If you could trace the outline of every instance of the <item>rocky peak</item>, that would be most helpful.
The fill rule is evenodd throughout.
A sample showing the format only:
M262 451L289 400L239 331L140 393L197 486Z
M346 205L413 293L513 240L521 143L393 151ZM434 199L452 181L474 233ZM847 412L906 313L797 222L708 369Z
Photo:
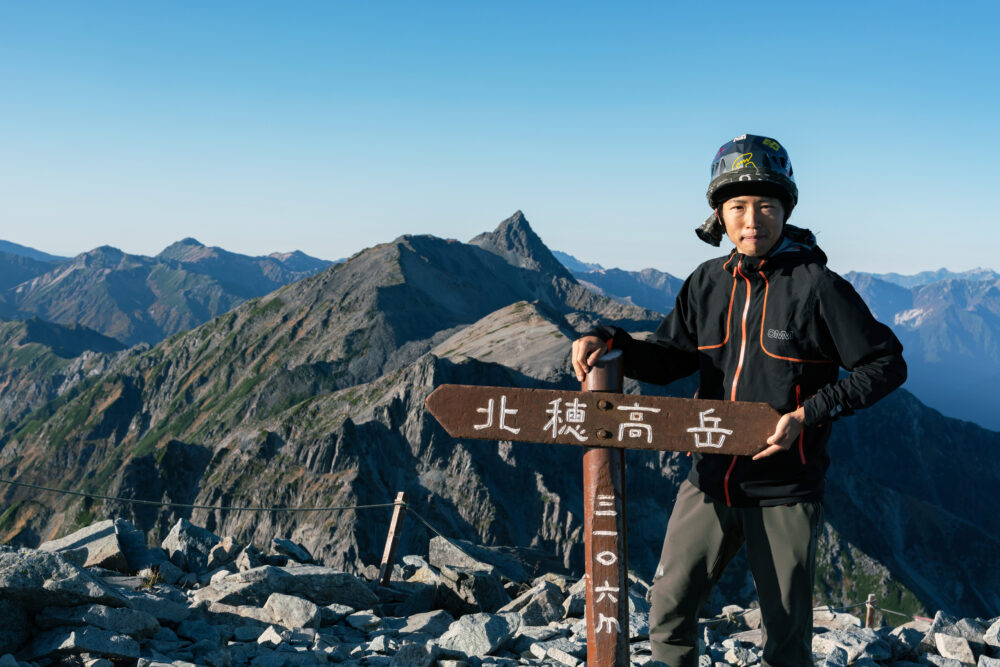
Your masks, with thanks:
M281 263L286 269L294 271L322 271L335 263L313 257L299 250L295 250L290 252L273 252L267 256Z
M470 244L478 246L505 259L509 263L518 267L536 270L573 280L571 274L555 257L531 227L527 219L519 209L510 217L505 220L491 233L483 233L470 240Z
M194 261L210 253L213 249L208 247L191 237L187 237L168 246L157 256L157 259L163 260L188 261Z
M77 262L85 266L115 267L128 257L126 253L119 249L109 245L102 245L87 252L77 257Z

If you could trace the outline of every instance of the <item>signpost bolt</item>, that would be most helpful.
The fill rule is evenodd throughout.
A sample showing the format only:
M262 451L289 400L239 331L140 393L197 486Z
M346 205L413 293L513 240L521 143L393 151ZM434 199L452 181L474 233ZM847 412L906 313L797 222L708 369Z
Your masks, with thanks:
M611 410L613 406L610 401L604 400L600 400L597 405L599 409L604 410Z
M609 439L612 437L612 433L610 431L603 429L599 429L597 432L597 437L600 439Z

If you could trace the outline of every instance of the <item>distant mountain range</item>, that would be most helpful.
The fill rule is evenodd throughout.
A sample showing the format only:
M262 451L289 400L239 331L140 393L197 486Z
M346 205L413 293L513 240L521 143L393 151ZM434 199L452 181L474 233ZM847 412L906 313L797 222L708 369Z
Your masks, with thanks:
M39 250L8 241L0 240L0 253L2 253L24 257L40 262L55 263L69 258L49 254Z
M109 246L103 246L69 259L58 258L14 244L4 243L9 252L0 252L0 316L9 319L36 317L65 325L80 324L129 345L143 342L154 344L171 335L191 328L227 311L242 302L321 271L332 264L298 252L260 257L250 257L203 245L188 237L168 247L155 257L131 255Z
M910 288L917 287L946 280L957 280L971 282L985 281L994 282L1000 278L1000 273L984 268L978 268L963 272L954 272L942 268L935 271L926 271L911 275L902 275L897 273L875 274L869 274L873 277L886 282Z
M569 371L569 341L597 322L615 322L637 334L654 329L662 317L629 293L614 299L595 293L563 267L519 212L468 244L429 236L405 236L359 253L344 262L235 305L230 310L157 342L121 350L103 334L40 322L8 322L2 330L7 356L0 360L0 406L7 406L0 438L0 477L130 498L215 505L304 506L382 503L407 490L415 508L443 533L477 543L542 548L576 570L582 568L582 496L579 448L452 440L423 409L424 398L440 383L562 388L577 386ZM831 446L828 520L821 546L817 599L836 603L860 600L873 591L891 608L912 611L942 609L961 616L987 616L1000 606L1000 522L993 506L1000 477L1000 434L940 415L903 390L837 426ZM361 510L332 514L267 514L173 509L91 501L0 485L0 541L28 545L67 532L98 514L128 517L158 541L181 514L216 532L263 544L278 533L302 543L328 563L352 569L379 560L388 516ZM630 566L650 574L655 567L669 507L689 464L680 454L629 452L628 478ZM152 265L109 249L76 258L34 287L56 290L75 276L136 276L133 282L87 278L79 286L103 285L123 305L132 283L149 286L153 272L183 269L191 281L220 276L187 268L225 252L183 242ZM731 569L714 604L748 602L754 594L745 570ZM410 522L403 534L402 553L421 553L429 537L427 528ZM691 396L694 384L688 379L666 388L626 383L627 390ZM633 276L636 285L659 285L665 296L677 279ZM54 378L39 390L34 379Z

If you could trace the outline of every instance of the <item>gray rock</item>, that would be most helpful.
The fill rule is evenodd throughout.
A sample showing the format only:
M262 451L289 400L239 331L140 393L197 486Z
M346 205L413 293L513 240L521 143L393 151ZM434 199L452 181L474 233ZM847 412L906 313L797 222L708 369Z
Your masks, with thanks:
M406 555L401 558L402 563L407 566L417 569L424 567L428 567L429 565L428 561L421 556L417 555Z
M442 654L447 657L486 656L504 646L520 626L520 618L517 614L509 613L500 614L478 613L461 617L452 624L447 631L438 641Z
M629 640L632 641L646 639L649 637L648 611L630 611L628 615L629 629Z
M585 576L572 585L568 590L568 594L563 603L564 615L568 617L580 618L584 616L586 608L586 589L587 577Z
M229 563L201 576L199 579L199 583L203 586L207 586L221 581L232 574L235 574L238 570L234 563Z
M846 630L852 628L859 628L863 625L862 621L859 617L843 612L839 612L830 607L825 607L813 611L813 622L814 628L824 628L828 630Z
M276 537L272 539L271 547L273 552L286 557L299 563L307 564L314 563L314 559L308 550L302 545L289 540Z
M848 655L846 649L839 647L834 647L826 657L825 661L823 663L823 667L848 667Z
M377 635L368 643L367 650L370 652L381 654L390 654L395 652L398 648L398 643L392 639L387 635Z
M455 619L443 609L435 611L417 614L407 617L404 624L398 631L400 635L419 633L427 634L437 637L447 631Z
M413 572L413 574L406 580L411 583L424 584L434 586L440 584L441 578L439 572L435 569L429 566L422 566Z
M114 663L108 659L102 658L86 658L83 662L84 667L114 667Z
M18 661L10 654L8 653L0 656L0 667L19 667Z
M118 518L114 520L114 526L121 550L125 557L128 572L137 572L145 568L162 565L169 562L164 551L159 548L149 548L147 544L147 534L127 520ZM168 583L166 575L160 572L164 579Z
M968 641L965 638L948 635L938 632L935 636L935 642L938 652L942 657L957 660L963 663L970 664L975 664L976 660Z
M984 650L985 644L985 634L988 630L988 625L976 619L968 618L963 618L956 623L954 628L960 636L967 640L974 650L980 651Z
M161 544L162 548L173 563L184 570L194 573L205 571L211 551L221 540L218 536L203 528L196 526L185 519L180 519L174 525Z
M1000 659L988 657L984 655L981 655L977 664L977 667L1000 667Z
M209 586L195 591L192 599L197 603L204 601L215 602L232 605L251 605L262 606L273 591L291 594L288 588L290 576L283 568L266 565L254 569L238 572L228 576L224 579Z
M737 667L746 667L753 663L758 661L758 657L754 651L750 649L739 646L730 648L724 653L724 659L727 664Z
M558 647L554 647L547 650L546 658L551 661L554 661L569 667L575 667L583 662L582 660Z
M644 596L637 587L633 586L628 590L629 618L629 639L632 641L648 638L649 632L648 620L650 607Z
M263 608L249 605L232 606L221 603L210 603L207 608L208 615L204 618L216 626L247 626L259 633L274 622L270 613Z
M965 667L962 662L954 659L942 657L942 656L932 653L928 653L922 656L924 664L931 664L940 667Z
M918 653L918 649L924 636L925 632L913 627L904 626L895 627L889 634L889 640L893 650L893 654L894 658L898 659L910 656L916 657Z
M98 628L82 628L73 630L63 629L52 630L39 635L21 654L29 660L58 655L89 653L112 658L135 659L139 658L139 645L137 641L125 635Z
M490 612L496 611L509 602L510 599L496 570L474 570L444 565L441 569L441 585L439 589L441 606L457 617L463 614L477 611Z
M529 652L540 660L555 657L549 653L554 649L571 656L577 660L586 660L586 645L569 639L560 637L560 638L537 642L530 645Z
M1000 647L1000 619L997 619L990 625L984 634L984 642L995 649Z
M409 643L400 647L392 657L389 667L429 667L434 663L436 650L430 650L425 646L419 644Z
M145 591L124 591L123 595L129 606L134 609L148 613L161 623L177 624L191 616L191 610L185 597L175 589L163 587L158 587L156 594Z
M95 566L124 573L128 570L128 563L120 545L113 520L105 520L88 526L62 538L42 543L37 549L43 551L52 552L75 551L81 549L85 550L86 556L82 564L83 568Z
M860 628L851 630L837 630L815 635L812 641L812 652L827 655L836 648L842 648L847 652L849 663L853 663L859 658L863 656L872 658L876 660L885 660L892 657L892 649L889 643L869 628Z
M196 664L205 665L209 667L232 667L233 663L233 658L229 649L225 647L221 647L215 649L197 652L196 657Z
M185 620L178 625L176 631L177 635L197 643L202 642L207 642L213 646L219 646L222 641L222 637L218 628L203 621L195 620Z
M464 540L451 540L461 548L457 548L441 537L433 537L429 545L429 564L440 569L444 566L457 567L474 570L488 570L494 568L505 577L515 582L527 582L530 577L522 564L517 559L501 550L478 546Z
M521 654L529 651L532 644L544 641L561 635L561 631L551 626L521 626L517 631L512 639L509 643L509 648L516 653Z
M544 626L553 621L560 620L564 614L563 603L566 597L562 590L554 583L542 580L514 600L499 608L497 612L517 612L522 618L522 624L532 626Z
M317 565L307 565L303 566L279 568L290 577L283 582L284 590L275 590L291 595L297 595L308 599L319 605L327 605L335 603L351 606L355 609L377 609L379 605L378 597L369 589L367 584L354 575L331 568Z
M435 610L438 597L437 585L433 585L413 582L406 582L405 585L408 592L406 598L395 607L394 614L398 616L409 616Z
M29 611L51 606L73 606L90 603L119 607L127 605L123 596L86 571L67 562L58 554L42 551L20 550L0 552L0 598L21 605Z
M256 547L251 544L244 548L235 559L238 570L245 571L260 567L264 564L262 560L260 551Z
M263 607L270 615L274 622L288 628L319 628L321 617L320 608L314 603L300 597L277 593L272 593Z
M260 634L257 640L258 644L276 647L288 642L291 636L290 630L273 626L270 626Z
M954 636L959 636L959 633L953 628L958 619L944 612L939 610L935 615L931 625L927 630L920 649L922 653L927 652L936 652L935 634L939 633L943 633Z
M161 583L172 585L177 583L184 575L183 571L168 560L164 556L162 560L141 570L139 574L145 577L152 582L155 578Z
M763 642L763 633L762 629L757 629L755 630L748 630L732 634L730 637L735 640L741 645L746 646L761 646Z
M321 619L321 625L332 625L337 623L341 620L355 611L355 609L346 605L334 603L320 607Z
M349 626L356 629L368 632L378 627L381 623L381 618L367 611L361 611L348 615L344 620Z
M71 626L92 626L109 630L134 637L152 637L160 628L157 618L146 612L130 608L114 608L101 605L85 605L76 607L53 607L45 608L35 616L34 622L39 628L46 629Z
M30 638L30 624L27 612L22 605L0 598L0 655L12 653L21 648Z
M231 563L235 560L244 547L231 536L227 536L219 541L209 552L206 568L210 571ZM234 570L238 569L234 564Z

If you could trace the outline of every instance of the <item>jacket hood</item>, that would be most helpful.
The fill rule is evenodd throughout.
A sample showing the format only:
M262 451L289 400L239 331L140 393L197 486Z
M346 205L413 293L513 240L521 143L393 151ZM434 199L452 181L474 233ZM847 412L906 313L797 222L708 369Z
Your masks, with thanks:
M818 245L814 233L808 229L785 223L780 239L767 255L771 259L783 254L805 250L811 251L824 267L827 263L827 256Z

